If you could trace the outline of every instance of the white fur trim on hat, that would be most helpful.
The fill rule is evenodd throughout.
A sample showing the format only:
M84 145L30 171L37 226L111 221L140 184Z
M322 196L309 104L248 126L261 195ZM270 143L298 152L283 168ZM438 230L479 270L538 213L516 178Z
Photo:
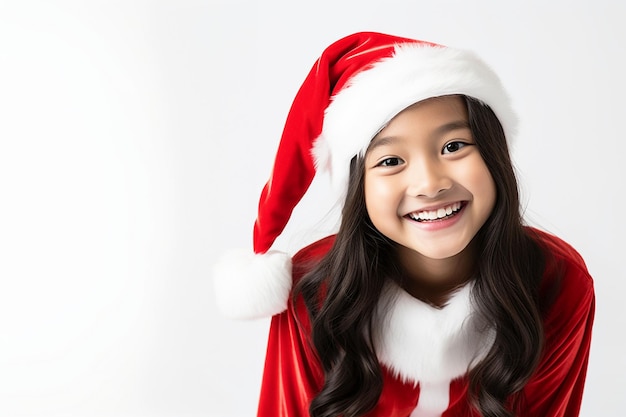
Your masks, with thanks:
M490 106L503 126L507 138L511 141L516 129L516 118L508 97L495 73L473 53L455 48L407 43L397 45L393 56L381 59L371 67L356 74L349 80L347 85L335 95L325 112L323 127L312 152L317 163L317 169L330 171L333 188L341 196L345 195L347 189L350 160L358 154L363 155L371 140L395 116L410 105L429 98L457 94L470 96Z
M264 254L254 254L249 251L231 251L224 255L214 267L214 285L218 308L224 316L236 319L251 319L267 317L280 313L286 310L292 284L292 265L291 258L288 254L276 251L270 251Z

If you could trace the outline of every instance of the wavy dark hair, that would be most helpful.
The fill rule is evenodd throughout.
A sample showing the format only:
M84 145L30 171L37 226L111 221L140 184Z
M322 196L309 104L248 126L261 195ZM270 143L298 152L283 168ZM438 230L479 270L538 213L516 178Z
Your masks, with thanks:
M502 127L491 108L472 98L462 96L466 104L470 126L478 149L495 182L497 195L494 210L475 238L479 246L473 294L477 312L496 328L495 342L485 358L469 371L469 397L475 408L485 417L509 417L515 415L518 394L533 373L539 361L544 338L538 289L545 262L543 252L523 224L517 181ZM302 296L310 315L312 326L311 342L323 367L325 379L322 389L312 401L309 411L311 417L360 417L374 408L382 392L383 379L372 338L372 317L386 279L401 280L402 271L397 260L395 244L374 227L367 213L364 196L364 162L362 157L354 157L351 163L348 193L342 211L342 221L331 250L297 284L293 297Z

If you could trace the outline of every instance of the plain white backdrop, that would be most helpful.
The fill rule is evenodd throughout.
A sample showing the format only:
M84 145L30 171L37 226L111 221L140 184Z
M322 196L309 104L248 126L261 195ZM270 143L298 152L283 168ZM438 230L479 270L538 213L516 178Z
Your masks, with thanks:
M626 273L623 259L625 228L621 215L626 172L622 148L626 65L624 59L626 5L617 1L530 1L514 4L496 1L210 1L173 0L138 1L0 0L0 416L84 417L169 416L245 417L255 415L269 321L233 322L220 317L215 307L210 266L226 248L250 247L258 195L269 174L286 114L298 87L324 46L354 31L374 30L475 50L496 69L511 94L522 124L513 152L520 177L528 221L565 238L582 253L596 282L597 315L582 416L624 416L626 379L624 294ZM292 252L324 231L318 225L330 203L324 199L325 178L317 179L275 248Z

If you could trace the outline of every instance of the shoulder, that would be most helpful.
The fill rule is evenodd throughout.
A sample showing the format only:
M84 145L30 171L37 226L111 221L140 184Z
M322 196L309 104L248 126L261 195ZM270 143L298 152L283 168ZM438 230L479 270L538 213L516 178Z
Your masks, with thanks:
M566 264L570 267L578 270L591 279L588 272L587 267L580 253L571 245L557 236L537 228L527 227L526 229L528 233L543 249L552 258Z
M321 239L299 250L292 258L293 270L293 277L294 281L298 281L303 275L320 262L333 246L335 239L335 234Z
M525 387L526 415L548 415L547 410L559 406L574 410L579 406L589 354L595 311L595 298L592 278L589 273L582 257L571 245L550 233L528 228L529 234L534 238L546 254L545 268L539 291L542 302L543 329L545 337L541 359L533 376Z
M560 238L548 232L528 227L527 232L542 249L545 255L545 266L543 275L540 285L540 296L545 300L549 300L548 310L554 312L559 311L563 313L573 310L591 308L594 301L593 279L589 272L584 259L574 247Z
M592 279L585 262L583 258L577 250L571 245L562 239L550 233L535 228L527 227L526 229L528 233L544 251L547 260L546 269L546 273L557 272L552 270L556 268L573 275L577 275L584 281L591 285Z
M293 256L293 260L294 264L301 262L306 262L312 260L318 260L326 254L330 249L334 243L336 235L330 235L319 240L301 249Z
M302 277L318 265L333 246L336 237L332 235L321 239L299 250L292 258L292 276L291 301L288 307L289 314L297 317L297 321L304 331L306 333L310 332L310 325L308 317L308 312L302 291L301 284ZM314 291L321 291L320 296L324 291L318 288Z

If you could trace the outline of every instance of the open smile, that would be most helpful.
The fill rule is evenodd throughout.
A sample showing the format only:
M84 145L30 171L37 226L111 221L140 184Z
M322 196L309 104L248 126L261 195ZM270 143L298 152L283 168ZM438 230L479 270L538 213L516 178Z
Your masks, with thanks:
M410 219L421 223L424 222L436 222L445 220L454 216L460 212L464 208L466 204L465 202L456 202L449 205L439 208L435 210L428 210L418 211L410 213L405 216Z

